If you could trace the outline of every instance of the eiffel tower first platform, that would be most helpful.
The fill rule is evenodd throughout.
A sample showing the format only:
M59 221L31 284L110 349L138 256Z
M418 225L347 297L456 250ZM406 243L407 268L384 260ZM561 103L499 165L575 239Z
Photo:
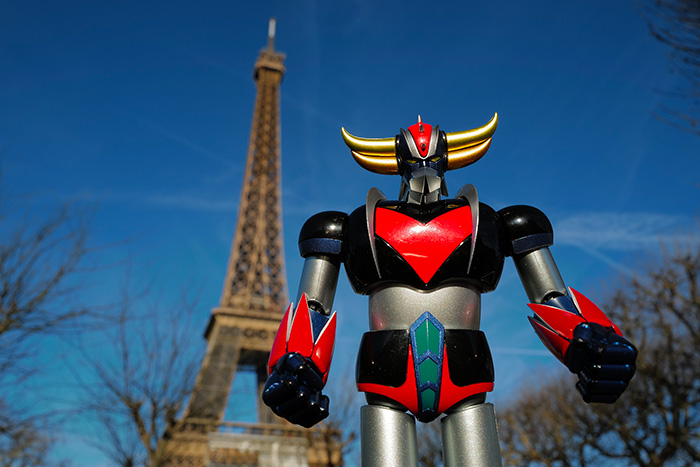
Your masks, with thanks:
M254 78L257 90L240 205L235 233L220 304L213 309L205 334L207 349L194 388L183 416L167 444L166 464L171 466L200 467L211 466L308 467L342 465L340 450L324 440L329 439L323 429L306 429L292 425L274 415L262 402L260 395L267 377L267 362L277 328L289 303L284 264L281 212L280 167L280 83L285 72L284 55L274 50L275 22L272 18L269 27L267 48L261 51L254 65ZM257 423L248 423L223 420L236 370L254 371L257 383Z

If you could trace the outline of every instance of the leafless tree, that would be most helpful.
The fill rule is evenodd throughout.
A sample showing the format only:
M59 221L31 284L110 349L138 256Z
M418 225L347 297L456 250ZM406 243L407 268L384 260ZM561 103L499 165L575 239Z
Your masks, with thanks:
M347 378L338 377L340 372L344 375L354 375L354 370L350 364L343 370L333 368L332 373L334 382L326 387L330 400L330 413L328 418L318 425L319 434L326 448L328 463L328 467L345 465L348 456L359 454L356 444L359 434L359 409L364 399L357 390L353 377Z
M44 210L34 207L26 200L0 193L0 465L9 466L45 465L47 455L54 439L48 435L49 416L42 407L28 407L23 401L29 390L28 380L37 370L35 361L37 342L48 335L59 335L66 330L83 324L88 310L75 304L75 292L80 283L80 265L88 251L86 244L89 214L71 205L61 206ZM0 192L3 187L0 175Z
M37 214L25 211L17 212L3 212L4 206L0 205L0 382L10 377L15 380L26 373L28 366L25 357L31 353L29 338L38 334L55 333L75 325L87 314L87 310L72 303L77 285L78 268L86 253L87 217L70 206L60 207L46 217L37 220Z
M442 466L442 448L441 425L440 418L428 424L417 423L417 439L419 464L426 467L435 467Z
M638 0L652 36L668 46L669 50L668 54L672 70L683 78L685 84L677 89L662 91L670 105L659 105L655 111L657 117L683 130L700 135L700 0Z
M128 292L124 292L113 327L98 333L98 338L82 342L80 349L82 356L80 371L75 366L73 372L81 388L79 407L97 422L92 442L117 464L124 466L161 466L167 461L169 437L163 434L176 431L181 421L178 417L192 391L202 350L200 335L192 330L192 316L195 305L182 298L177 305L165 307L157 303L148 303L153 298L145 294L133 298Z
M609 315L622 326L626 336L640 348L636 375L626 393L613 405L587 405L582 403L573 388L572 375L565 375L524 393L505 410L499 413L499 425L504 456L508 465L581 466L593 465L648 466L690 466L700 464L700 352L700 241L692 245L666 250L662 261L633 279L624 281L612 294L605 308Z
M6 403L0 400L0 466L7 467L32 466L46 465L47 456L53 440L49 436L42 423L41 417L33 417L9 407Z

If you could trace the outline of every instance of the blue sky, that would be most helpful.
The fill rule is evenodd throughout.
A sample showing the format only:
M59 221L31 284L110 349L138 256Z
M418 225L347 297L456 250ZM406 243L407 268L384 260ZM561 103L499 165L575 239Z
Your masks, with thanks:
M251 73L258 51L265 46L268 17L277 17L277 48L287 54L287 73L282 84L283 222L290 294L295 294L302 263L297 254L296 236L305 219L322 209L350 211L363 203L368 189L375 185L391 197L398 194L399 178L372 174L357 167L340 137L340 126L359 136L387 137L416 122L417 115L449 132L482 126L498 111L500 123L488 155L471 167L446 174L451 194L465 183L474 183L482 201L497 209L514 204L533 204L548 214L556 230L553 252L566 283L596 298L614 276L634 273L640 259L658 252L659 240L685 240L697 234L700 158L697 139L656 120L649 111L664 98L657 92L682 85L670 71L663 46L651 38L634 2L575 1L414 2L416 1L356 2L118 2L1 2L0 11L0 139L4 192L19 194L39 210L69 200L96 207L90 242L103 247L92 260L101 267L82 297L89 302L116 294L114 284L124 277L124 263L138 276L156 281L166 291L190 282L200 293L200 334L220 294L236 219L255 91ZM532 369L558 365L543 349L527 322L526 297L509 262L497 291L484 297L482 323L494 352L498 383L492 399L505 402ZM334 308L340 313L336 368L346 368L367 325L366 298L354 295L342 276Z

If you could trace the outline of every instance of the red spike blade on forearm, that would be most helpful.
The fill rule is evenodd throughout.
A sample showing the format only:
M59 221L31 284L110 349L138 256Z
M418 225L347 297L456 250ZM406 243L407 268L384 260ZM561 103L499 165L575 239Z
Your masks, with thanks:
M302 294L299 304L293 314L291 312L293 304L290 305L280 325L273 344L268 364L270 374L280 358L287 353L297 353L311 360L322 375L324 383L326 382L334 349L336 325L336 313L334 312L325 324L316 338L314 336L310 313L315 312L309 309L305 294Z
M596 323L608 328L612 328L618 335L623 336L615 324L588 298L576 290L569 288L571 298L577 313L561 308L544 304L527 304L534 311L534 317L529 317L530 322L538 336L549 350L560 360L564 363L566 353L573 338L574 330L578 325L585 322Z
M574 303L581 314L587 321L597 323L605 327L612 327L616 334L622 336L621 332L617 326L589 299L581 293L570 287L569 288L570 294Z

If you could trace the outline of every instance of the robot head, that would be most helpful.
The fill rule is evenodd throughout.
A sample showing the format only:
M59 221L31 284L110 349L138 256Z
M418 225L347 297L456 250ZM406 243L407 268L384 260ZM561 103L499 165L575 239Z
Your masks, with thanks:
M439 130L439 125L432 126L422 122L419 115L417 124L409 126L407 130L401 129L399 134L393 138L372 139L355 137L342 129L343 139L360 166L375 173L388 174L398 174L402 176L399 198L410 203L421 204L428 204L439 200L441 195L448 196L444 178L444 172L467 166L477 161L487 152L497 125L497 113L491 121L482 127L464 132L448 133Z
M434 126L423 124L419 115L417 124L409 126L407 130L401 129L399 135L396 136L396 156L402 181L399 198L415 204L426 204L434 202L440 199L440 195L447 195L444 177L447 161L447 146L445 133L440 131L438 125Z

